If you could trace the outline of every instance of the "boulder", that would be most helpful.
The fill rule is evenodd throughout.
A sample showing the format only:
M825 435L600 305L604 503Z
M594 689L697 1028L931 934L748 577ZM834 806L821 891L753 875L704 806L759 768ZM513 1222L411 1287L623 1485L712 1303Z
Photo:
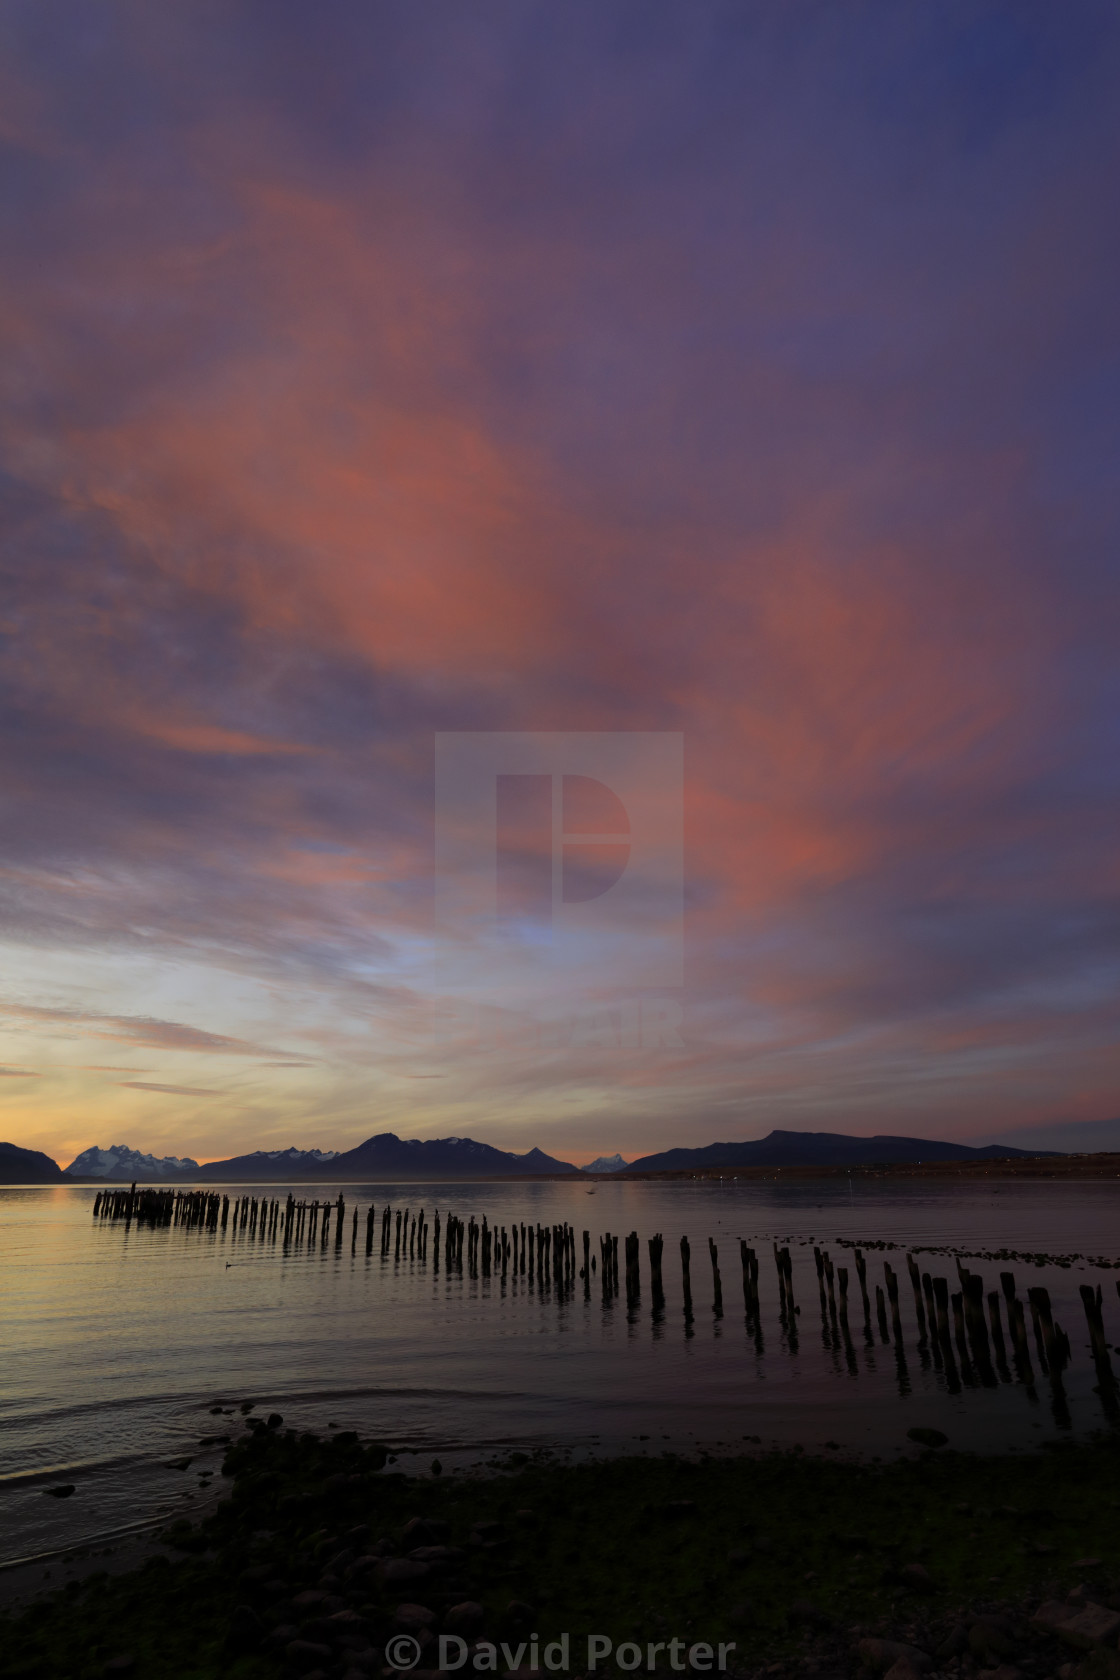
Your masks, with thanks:
M910 1658L905 1656L897 1659L886 1672L885 1680L920 1680L919 1672L914 1666Z
M930 1657L919 1648L899 1642L884 1639L867 1637L859 1640L856 1649L863 1666L875 1673L887 1673L900 1659L904 1660L920 1675L932 1666Z
M1032 1625L1044 1632L1049 1633L1078 1649L1089 1650L1099 1647L1115 1645L1120 1629L1120 1613L1098 1604L1090 1603L1081 1608L1066 1603L1051 1600L1040 1606L1031 1619Z
M379 1561L375 1571L378 1579L386 1585L402 1585L426 1579L430 1573L430 1566L426 1563L400 1558L392 1558Z

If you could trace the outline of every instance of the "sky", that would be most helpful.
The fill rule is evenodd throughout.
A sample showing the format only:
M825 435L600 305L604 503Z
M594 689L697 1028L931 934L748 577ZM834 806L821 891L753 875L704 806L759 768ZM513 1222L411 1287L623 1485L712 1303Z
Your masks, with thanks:
M773 1126L973 1140L1110 1121L1120 1113L1120 612L1118 606L1120 15L1104 0L748 5L712 0L183 1L175 7L12 0L0 17L0 752L0 1137L67 1159L95 1143L211 1159L261 1147L348 1148L371 1134L463 1136L574 1160L765 1135ZM587 778L624 808L587 807L599 883L581 903L535 901ZM437 791L437 741L497 741L477 776L536 777L458 804ZM486 846L504 848L513 897L441 920L439 889L486 886Z

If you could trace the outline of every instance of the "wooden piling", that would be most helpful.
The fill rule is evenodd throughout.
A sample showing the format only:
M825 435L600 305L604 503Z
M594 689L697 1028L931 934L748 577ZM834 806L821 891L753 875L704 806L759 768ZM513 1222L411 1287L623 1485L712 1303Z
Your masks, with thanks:
M900 1312L898 1280L897 1275L889 1264L884 1263L884 1271L890 1308L893 1336L896 1347L901 1350L903 1346L903 1336Z
M906 1257L914 1297L915 1309L919 1332L919 1347L924 1347L927 1343L927 1325L920 1271L913 1255L909 1252Z
M998 1290L992 1290L987 1293L987 1308L997 1372L1002 1381L1008 1382L1012 1380L1007 1362L1006 1347L1003 1334L1000 1310L1000 1295Z
M708 1244L713 1276L713 1312L716 1317L723 1317L722 1291L720 1274L718 1264L718 1250L713 1239L709 1237Z
M658 1232L648 1240L648 1247L651 1283L651 1293L655 1312L664 1306L664 1295L662 1275L663 1236Z

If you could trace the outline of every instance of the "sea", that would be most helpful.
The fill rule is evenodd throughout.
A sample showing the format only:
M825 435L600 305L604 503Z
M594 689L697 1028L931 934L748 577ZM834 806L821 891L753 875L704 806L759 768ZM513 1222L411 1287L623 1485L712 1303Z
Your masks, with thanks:
M1025 1182L991 1176L979 1182L861 1177L802 1182L715 1180L227 1186L227 1221L214 1229L94 1217L94 1186L0 1188L0 1564L11 1566L205 1512L222 1493L221 1456L251 1416L279 1415L296 1430L353 1430L390 1448L389 1473L479 1475L534 1459L556 1462L629 1454L795 1451L879 1459L922 1450L911 1429L940 1431L951 1449L1018 1452L1115 1428L1116 1403L1099 1342L1094 1356L1083 1287L1100 1306L1109 1363L1120 1375L1120 1180ZM512 1261L447 1266L447 1216L493 1230L567 1226L575 1232L575 1268L515 1271ZM948 1348L918 1311L907 1255L951 1296L962 1293L961 1270L983 1280L985 1346L961 1336L950 1311ZM239 1197L345 1202L341 1228L334 1208L326 1244L240 1223ZM1069 1355L1046 1354L1027 1291L1042 1289ZM407 1229L422 1210L429 1232L426 1254L395 1252L396 1214ZM1004 1273L1023 1305L1027 1362L1012 1347ZM757 1314L744 1287L741 1243L757 1255ZM619 1238L619 1290L599 1260L607 1233ZM662 1237L662 1294L654 1295L648 1242ZM630 1232L638 1236L639 1270L627 1288L625 1245ZM691 1311L684 1297L680 1238L690 1241ZM1004 1351L990 1334L989 1293L997 1292ZM775 1251L788 1250L791 1296L780 1288ZM898 1322L889 1298L887 1266L897 1278ZM595 1267L581 1278L584 1230ZM366 1254L366 1222L374 1206L374 1249ZM390 1247L380 1244L385 1207L390 1208ZM853 1249L865 1263L866 1310ZM717 1302L710 1242L722 1289Z

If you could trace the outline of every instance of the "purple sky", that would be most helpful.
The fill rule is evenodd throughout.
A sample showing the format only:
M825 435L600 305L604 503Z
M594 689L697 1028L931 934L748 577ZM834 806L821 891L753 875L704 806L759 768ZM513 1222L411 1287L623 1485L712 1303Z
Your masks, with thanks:
M579 1159L791 1127L986 1139L1024 1128L1119 1114L1120 841L1118 604L1120 20L1112 4L760 5L611 0L100 6L16 1L0 21L2 357L0 1135L66 1159L93 1142L211 1157L292 1143L346 1148L372 1132L462 1134ZM562 976L522 996L487 938L433 928L434 736L458 732L678 733L684 739L684 987ZM632 1026L642 998L680 1008L657 1045Z

